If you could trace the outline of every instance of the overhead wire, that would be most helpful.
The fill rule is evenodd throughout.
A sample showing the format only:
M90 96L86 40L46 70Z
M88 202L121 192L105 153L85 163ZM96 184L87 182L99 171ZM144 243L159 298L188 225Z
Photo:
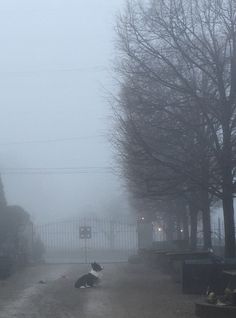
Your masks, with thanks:
M99 174L114 174L117 167L102 166L98 167L85 167L81 166L79 167L69 167L47 168L19 168L21 167L15 168L0 168L0 174L3 175L36 175L34 174L42 175L59 174L57 175L68 174Z
M56 174L60 175L65 174L92 174L90 173L97 174L113 174L116 168L108 166L75 166L73 167L15 167L0 167L0 174L3 175L47 175ZM106 136L100 133L100 135L96 135L76 137L64 138L50 139L40 140L16 141L0 143L0 146L12 145L31 144L37 144L42 143L42 144L72 141L76 141L84 139L95 138L100 138Z
M69 141L76 141L81 140L101 138L106 136L105 134L102 134L98 135L84 136L78 137L60 138L54 139L36 140L32 140L14 141L4 142L0 142L0 146L15 145L25 144L29 144L50 143L64 142Z
M84 67L60 68L51 68L37 69L19 70L2 70L0 71L0 75L3 74L31 74L49 73L68 72L85 72L89 71L96 72L102 72L107 71L107 68L103 66L93 66L89 67Z

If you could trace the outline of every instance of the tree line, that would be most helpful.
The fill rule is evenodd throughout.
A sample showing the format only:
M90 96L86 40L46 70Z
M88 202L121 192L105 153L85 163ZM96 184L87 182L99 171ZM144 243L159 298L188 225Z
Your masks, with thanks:
M235 257L235 226L233 201L236 190L235 174L236 170L236 4L234 0L152 0L144 1L132 0L127 2L126 8L118 18L116 28L117 38L116 42L117 56L115 67L120 89L113 102L116 125L114 142L117 148L127 184L135 199L136 205L145 209L151 214L159 211L166 224L172 225L174 220L184 228L185 236L190 236L191 247L196 249L197 239L197 218L200 212L202 217L204 244L205 249L212 247L210 207L217 202L222 203L224 220L225 238L225 257ZM190 223L190 234L188 234L188 218ZM169 233L173 232L169 225Z

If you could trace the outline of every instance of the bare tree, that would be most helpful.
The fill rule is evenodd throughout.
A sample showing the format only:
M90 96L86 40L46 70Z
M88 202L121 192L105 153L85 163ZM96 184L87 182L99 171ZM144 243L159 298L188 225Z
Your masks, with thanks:
M199 142L194 144L197 139L193 139L193 135L187 135L180 124L172 119L172 115L170 118L164 113L152 108L148 109L149 104L147 100L143 100L144 91L139 87L134 90L134 84L130 88L127 83L119 101L118 106L122 110L116 117L116 121L119 122L119 129L116 129L116 143L118 147L125 178L128 180L129 188L136 197L144 199L148 198L156 201L156 212L160 206L160 202L168 202L169 209L165 208L167 215L171 213L172 217L165 218L171 222L171 220L178 219L181 214L179 208L179 202L185 201L185 208L182 206L184 212L187 202L189 206L191 223L191 244L192 248L196 248L197 222L197 214L199 210L203 210L204 246L207 248L211 247L210 211L210 200L203 200L206 194L208 199L208 192L201 189L196 184L196 179L202 176L205 181L207 174L205 172L208 165L202 167L202 161L208 153L206 147L199 146ZM136 74L135 79L140 82ZM197 204L193 205L193 201L198 202ZM174 201L174 205L169 203ZM193 207L197 205L197 210ZM202 204L198 203L202 200Z
M190 174L187 169L183 169L184 173L202 189L206 192L214 195L222 200L224 213L225 235L225 255L232 258L235 254L235 233L234 226L233 189L235 173L235 162L234 158L236 122L236 53L235 4L233 0L154 0L144 5L136 1L128 2L126 12L120 19L117 29L119 37L119 50L123 54L120 69L124 78L130 78L130 74L137 74L145 79L145 83L152 82L152 97L150 102L150 96L142 95L149 101L148 105L160 109L184 128L185 132L196 137L202 137L202 129L207 132L211 157L207 162L206 172L211 168L211 182ZM188 114L196 113L200 120L195 124L188 121ZM157 152L153 156L165 164L172 163ZM156 91L163 91L168 98L163 101L163 94L153 94ZM204 199L208 200L209 196L205 194ZM201 130L198 129L201 123Z

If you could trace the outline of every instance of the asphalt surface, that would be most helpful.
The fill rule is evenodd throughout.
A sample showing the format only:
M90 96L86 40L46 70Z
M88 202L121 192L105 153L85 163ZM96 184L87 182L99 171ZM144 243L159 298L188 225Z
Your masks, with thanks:
M100 286L94 288L80 289L75 289L73 285L77 278L88 271L88 265L44 265L31 267L15 275L8 280L0 283L0 318L78 318L151 318L188 318L195 317L194 312L194 301L197 300L195 296L182 295L179 285L174 283L169 276L165 275L154 269L150 270L142 265L120 264L105 264L103 276Z

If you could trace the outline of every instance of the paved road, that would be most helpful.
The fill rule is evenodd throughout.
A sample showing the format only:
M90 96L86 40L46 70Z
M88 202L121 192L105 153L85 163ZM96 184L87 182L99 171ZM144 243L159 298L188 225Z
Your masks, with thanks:
M75 289L73 285L76 278L87 271L87 265L43 265L30 268L21 273L16 275L0 286L0 318L82 318L179 318L191 318L195 317L193 313L194 309L193 303L196 297L182 295L179 286L173 283L169 277L162 274L155 270L149 271L141 265L115 264L105 265L103 278L101 286L95 288L81 289ZM40 284L38 280L45 280L46 284Z

